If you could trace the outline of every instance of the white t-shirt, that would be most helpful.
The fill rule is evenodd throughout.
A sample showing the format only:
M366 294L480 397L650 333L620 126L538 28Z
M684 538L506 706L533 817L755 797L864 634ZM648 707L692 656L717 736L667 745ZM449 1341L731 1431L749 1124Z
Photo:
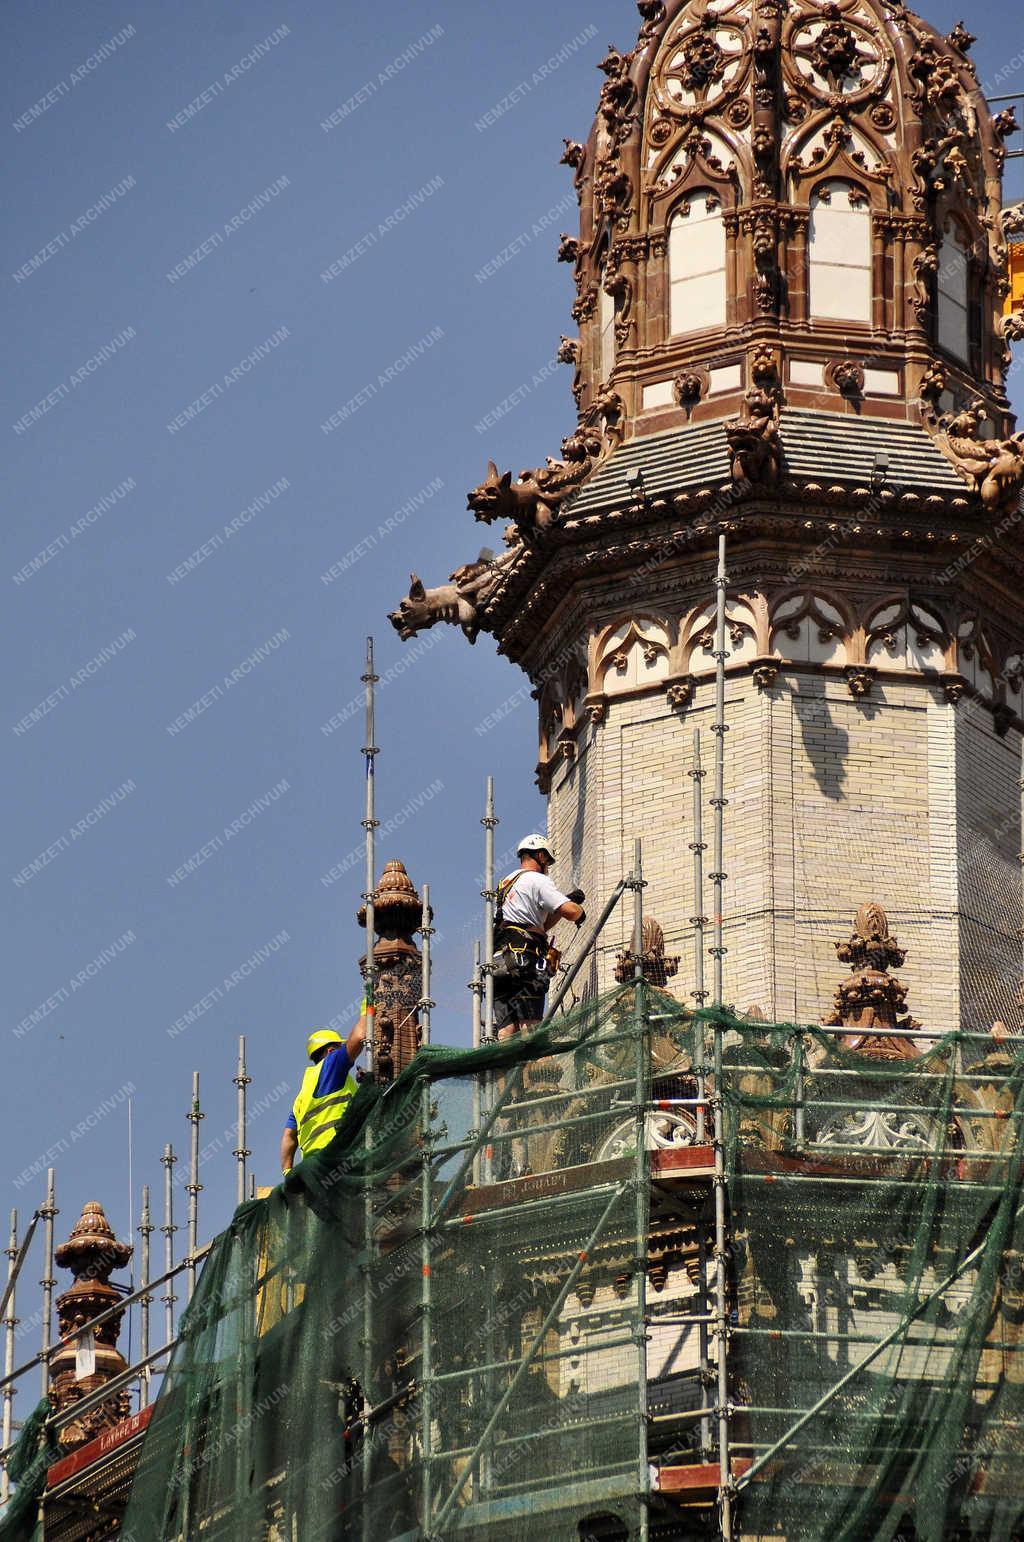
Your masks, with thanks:
M549 877L539 872L522 872L504 901L503 914L505 922L544 931L547 917L569 901L567 896L560 891Z

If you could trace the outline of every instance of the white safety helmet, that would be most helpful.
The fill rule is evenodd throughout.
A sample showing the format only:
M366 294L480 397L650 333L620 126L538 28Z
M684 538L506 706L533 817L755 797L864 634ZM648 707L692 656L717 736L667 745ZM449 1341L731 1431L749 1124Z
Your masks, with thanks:
M542 851L546 851L554 862L555 853L551 842L547 837L538 833L533 833L520 840L517 849L517 855L521 857L525 854L531 854Z

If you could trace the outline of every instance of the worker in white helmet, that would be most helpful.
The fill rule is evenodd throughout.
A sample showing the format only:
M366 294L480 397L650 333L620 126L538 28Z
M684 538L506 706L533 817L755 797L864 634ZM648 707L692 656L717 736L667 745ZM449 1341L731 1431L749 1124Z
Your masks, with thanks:
M300 1148L304 1157L329 1144L358 1088L351 1071L363 1049L368 1031L372 1030L373 1008L365 1004L358 1022L346 1041L333 1029L318 1029L311 1033L307 1042L307 1054L312 1063L306 1072L281 1139L281 1165L284 1178L291 1172L297 1152Z
M495 1026L499 1040L535 1026L542 1020L550 973L548 966L548 933L563 919L580 926L585 919L583 891L561 892L547 875L555 860L551 842L543 835L536 833L526 836L516 847L521 866L498 884L495 924Z

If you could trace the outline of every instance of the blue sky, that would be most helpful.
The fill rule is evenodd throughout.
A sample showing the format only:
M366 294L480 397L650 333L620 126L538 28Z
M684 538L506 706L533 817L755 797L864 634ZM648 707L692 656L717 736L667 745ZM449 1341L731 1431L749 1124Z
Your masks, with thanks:
M0 1186L22 1213L39 1203L48 1159L56 1166L62 1238L88 1198L100 1199L119 1232L128 1228L127 1099L134 1105L135 1181L160 1189L163 1142L186 1154L191 1071L202 1072L203 1235L225 1224L233 1201L233 1071L237 1034L249 1035L254 1165L260 1182L276 1181L278 1132L302 1069L304 1034L357 998L363 730L358 698L366 633L378 638L379 817L395 826L379 851L430 884L438 922L435 1036L466 1042L471 941L479 924L485 775L497 778L499 852L545 818L534 784L535 712L520 676L483 637L472 651L452 628L403 645L385 621L413 571L436 581L488 539L464 508L491 455L503 468L539 464L574 423L568 370L549 368L573 298L569 270L555 265L558 233L575 225L571 174L558 164L563 136L586 137L601 79L593 69L610 41L631 47L637 18L630 2L330 6L322 0L80 7L14 0L3 13L5 271L6 601L3 616L7 737L3 1054L8 1095L0 1141ZM1017 8L1003 0L969 16L981 80L1017 88L1024 41ZM947 30L961 7L931 2L926 17ZM519 404L488 429L480 423L514 392ZM509 111L491 111L524 80L530 85ZM480 274L513 241L516 257Z

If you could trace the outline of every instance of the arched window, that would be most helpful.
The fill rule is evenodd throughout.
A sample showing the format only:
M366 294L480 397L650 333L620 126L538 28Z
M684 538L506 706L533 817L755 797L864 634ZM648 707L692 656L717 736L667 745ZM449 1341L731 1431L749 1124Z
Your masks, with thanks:
M615 330L616 305L614 297L608 294L604 286L603 275L599 295L600 357L601 380L606 383L610 378L615 362L616 347Z
M726 250L724 226L718 197L706 188L689 196L687 204L673 216L669 231L670 333L677 335L726 324Z
M937 340L940 346L965 363L969 358L968 286L969 244L962 236L957 226L952 224L941 241L937 282Z
M811 199L809 233L809 301L811 316L866 322L871 322L871 238L870 213L861 196L845 182L829 182L819 187Z

